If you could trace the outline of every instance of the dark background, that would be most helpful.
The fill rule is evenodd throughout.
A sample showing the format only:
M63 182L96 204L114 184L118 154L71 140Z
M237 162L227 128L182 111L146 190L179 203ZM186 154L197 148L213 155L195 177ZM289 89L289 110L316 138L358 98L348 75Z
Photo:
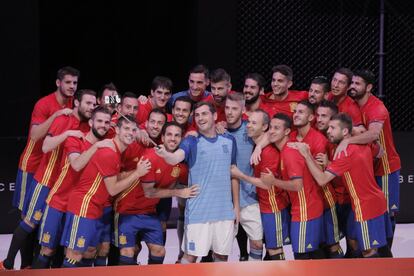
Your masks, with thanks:
M211 70L222 66L232 75L234 88L241 91L243 75L253 71L261 73L269 80L271 76L271 66L278 64L289 64L294 70L294 88L306 90L313 76L324 75L331 77L336 67L368 68L379 74L379 0L334 0L330 1L308 0L241 0L123 1L60 1L21 0L17 1L4 1L0 4L1 64L0 77L2 93L0 115L3 124L0 135L1 150L0 165L0 233L11 232L16 221L16 211L11 209L11 198L18 158L25 144L32 109L35 102L41 97L55 90L56 70L68 64L82 71L78 88L89 88L97 90L105 83L114 82L121 92L129 91L147 95L153 76L166 75L174 81L174 92L186 89L188 70L196 64L205 63ZM385 2L385 55L384 100L390 112L395 133L395 142L403 161L401 184L401 212L398 218L400 222L414 222L414 209L410 202L414 195L414 159L411 146L414 139L413 110L414 99L411 95L414 84L414 13L407 1L399 0Z

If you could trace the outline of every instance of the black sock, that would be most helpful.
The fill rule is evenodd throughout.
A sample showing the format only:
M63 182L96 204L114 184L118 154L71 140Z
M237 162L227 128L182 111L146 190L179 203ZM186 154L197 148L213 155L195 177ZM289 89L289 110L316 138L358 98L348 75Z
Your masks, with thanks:
M337 251L333 252L329 252L328 255L330 259L337 259L344 258L344 254L342 248L339 248Z
M120 254L119 261L119 265L136 265L136 261L135 261L134 257L129 257L121 255Z
M47 256L45 255L39 254L37 258L34 262L32 268L33 269L45 269L50 267L51 257L52 256Z
M280 253L273 255L269 255L268 261L269 260L285 260L285 256L283 252L281 253Z
M327 257L324 251L325 250L318 248L320 249L314 250L316 251L309 252L309 254L312 260L313 259L326 259Z
M51 260L51 267L54 268L58 268L62 267L62 266L64 259L65 256L64 251L64 247L60 245L56 248L56 252L54 255Z
M164 256L154 256L150 254L149 257L148 262L149 266L151 264L163 264L164 258Z
M166 230L164 233L163 231L163 244L165 247L166 242L167 234Z
M385 246L378 248L378 254L380 257L393 258L393 255L391 251L388 246L389 245L385 245Z
M236 236L240 252L240 257L241 259L244 258L247 260L249 255L247 250L247 246L248 240L247 234L242 226L239 223L238 232Z
M213 252L214 251L210 250L207 256L202 257L200 262L205 263L210 262L214 262L213 258L212 254L213 256Z
M17 253L20 249L25 243L27 238L32 231L33 233L33 229L28 225L22 221L16 229L15 229L6 259L3 262L4 267L7 269L13 269L14 265L15 258L17 254Z
M28 267L31 266L34 261L34 248L37 241L36 232L35 230L34 232L30 233L27 238L25 243L24 244L20 249L21 260L21 264L20 268L23 269Z
M363 256L361 251L359 250L354 250L350 249L349 256L348 258L362 258Z
M95 259L96 258L82 258L80 262L80 266L83 267L92 267L94 263Z
M117 266L119 262L120 253L119 248L114 245L111 243L109 252L108 257L108 261L107 265L110 266Z
M311 259L311 257L309 253L312 253L310 252L306 253L294 253L294 259L297 260L307 260Z

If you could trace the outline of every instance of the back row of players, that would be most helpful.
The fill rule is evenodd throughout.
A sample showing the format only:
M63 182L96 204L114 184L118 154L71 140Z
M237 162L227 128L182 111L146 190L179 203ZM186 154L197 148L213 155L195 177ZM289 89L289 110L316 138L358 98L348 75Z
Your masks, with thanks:
M33 269L61 265L56 252L60 245L66 247L63 267L117 264L135 264L141 241L145 241L149 249L149 264L162 264L165 254L165 232L173 195L188 200L179 200L180 217L177 223L178 233L182 246L178 261L182 263L196 262L197 258L210 255L213 261L225 261L230 253L234 236L240 223L237 236L242 260L261 260L264 241L268 260L284 260L283 245L291 243L295 259L328 258L345 257L338 241L345 235L347 242L347 257L392 257L390 249L395 225L394 215L398 210L400 161L393 144L389 114L383 103L371 93L375 80L371 71L341 68L335 72L330 83L326 77L315 77L308 91L291 91L293 73L287 65L273 67L272 92L264 93L264 78L255 72L246 76L242 93L231 91L231 77L221 68L210 73L204 65L198 65L189 72L189 90L171 94L172 81L164 77L154 78L148 99L126 91L119 105L111 103L119 96L114 84L105 85L98 98L94 90L77 90L79 71L68 66L58 71L55 92L39 100L33 110L28 142L20 159L13 204L22 211L22 220L14 233L7 257L0 265L6 269L13 269L16 253L21 250L22 268L30 266L33 253L30 249L31 240L36 234L42 248L33 263ZM115 250L107 262L110 247ZM247 251L247 237L251 246Z

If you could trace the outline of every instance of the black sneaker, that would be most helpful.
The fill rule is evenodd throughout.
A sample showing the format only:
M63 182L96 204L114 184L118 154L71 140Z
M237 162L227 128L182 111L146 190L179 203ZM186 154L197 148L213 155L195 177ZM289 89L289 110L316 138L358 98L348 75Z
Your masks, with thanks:
M239 261L242 262L244 261L248 261L249 257L248 255L246 256L240 256Z

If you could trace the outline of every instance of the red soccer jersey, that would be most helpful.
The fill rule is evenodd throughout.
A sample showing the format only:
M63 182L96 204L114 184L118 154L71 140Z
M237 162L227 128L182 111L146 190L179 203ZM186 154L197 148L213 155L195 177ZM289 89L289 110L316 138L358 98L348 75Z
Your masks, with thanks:
M281 157L280 168L283 181L284 180L291 180L297 178L302 178L303 182L303 186L301 190L297 192L295 191L288 191L291 204L291 211L292 221L302 222L314 219L320 217L323 212L323 198L317 184L313 178L306 165L304 159L297 150L290 148L285 144L281 152Z
M315 158L318 153L324 153L324 154L328 153L328 141L326 137L321 133L315 129L311 127L306 135L301 142L303 142L309 145L311 154ZM318 186L322 195L324 199L324 209L330 208L336 205L336 201L335 191L331 183L329 183L322 187ZM299 131L293 131L290 136L291 141L298 141L297 136Z
M76 137L68 137L65 142L63 152L62 160L60 166L60 174L55 184L50 192L46 201L50 206L62 212L66 212L66 208L69 194L72 188L77 184L82 171L77 172L71 167L69 159L69 154L76 153L80 154L89 149L93 145L85 139L80 139Z
M41 162L34 176L35 180L45 186L52 188L56 181L59 174L60 162L62 158L63 148L62 144L47 153L43 154ZM61 115L54 120L50 128L49 127L48 135L53 136L59 135L68 130L80 130L85 133L89 131L90 128L87 122L80 122L75 116L71 115L67 116L65 115Z
M342 154L328 166L327 170L337 176L341 176L346 186L351 197L351 203L355 216L355 221L363 221L375 218L385 213L387 209L386 199L383 193L375 181L373 169L372 152L370 146L364 145L358 145L350 144L347 148L347 156Z
M144 157L151 162L151 168L149 172L138 181L135 182L131 187L120 194L116 201L115 208L117 213L124 214L154 214L156 211L156 206L160 199L158 198L146 198L141 183L155 183L155 188L168 188L177 181L180 175L188 170L182 171L183 164L171 165L165 162L163 158L158 156L153 148L146 150Z
M339 112L348 114L352 119L353 125L354 126L359 126L363 124L362 118L361 111L358 105L353 99L348 96L345 96L345 98L337 104ZM329 100L333 100L333 95L331 92L327 95Z
M67 103L64 105L60 105L57 100L55 93L51 93L37 101L34 107L31 118L30 128L34 125L42 124L44 122L57 111L61 109L68 108L72 108L72 98L68 99ZM39 165L43 155L42 146L44 138L40 139L35 142L31 139L29 134L28 140L24 150L20 157L19 164L19 168L23 171L31 173L35 173Z
M279 212L288 206L289 203L286 192L278 187L272 186L272 189L268 190L256 187L256 191L258 196L259 204L261 213L274 213ZM277 149L272 145L267 145L262 151L261 156L261 160L258 165L254 165L254 175L256 178L260 178L262 173L267 173L266 167L278 178L279 172L279 165L280 155Z
M295 109L298 102L308 99L308 91L298 91L290 90L287 96L284 100L280 101L271 99L272 93L271 91L266 94L260 96L261 102L259 107L268 113L271 119L273 115L280 112L286 114L292 118Z
M396 150L394 145L391 126L389 113L382 101L376 97L372 95L370 95L367 102L361 108L362 115L364 124L368 130L370 124L374 122L379 122L383 124L383 128L380 134L379 141L385 153L381 159L375 165L375 176L381 176L389 174L398 170L401 168L400 158Z
M153 107L149 98L148 101L144 104L143 105L140 101L138 105L138 112L136 116L136 121L138 125L139 125L147 121L148 119L148 117L153 108Z
M347 204L351 203L350 196L347 190L346 185L342 180L342 177L335 177L331 182L334 188L336 197L339 204ZM332 143L328 143L328 159L332 162L333 158L337 145L336 145Z
M97 150L83 171L80 177L79 182L72 190L69 196L67 210L72 213L81 217L92 219L99 219L102 215L105 204L109 200L110 196L105 185L104 180L105 177L110 177L116 175L120 172L121 162L121 154L118 148L115 152L112 148L102 148Z

